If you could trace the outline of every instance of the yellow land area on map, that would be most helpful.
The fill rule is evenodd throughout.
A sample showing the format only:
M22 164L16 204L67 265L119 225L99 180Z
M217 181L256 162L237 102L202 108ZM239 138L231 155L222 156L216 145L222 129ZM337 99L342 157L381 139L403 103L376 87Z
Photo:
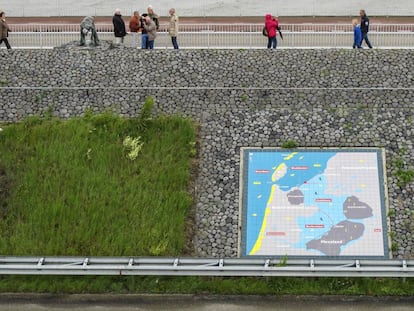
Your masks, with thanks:
M277 185L272 185L271 191L267 204L265 211L261 228L259 235L253 248L249 255L253 255L262 247L262 243L266 229L267 224L267 220L271 209L270 210L269 204L274 201L273 200L274 193L277 187ZM285 163L281 163L275 170L272 176L272 181L275 182L284 176L287 172L287 166Z

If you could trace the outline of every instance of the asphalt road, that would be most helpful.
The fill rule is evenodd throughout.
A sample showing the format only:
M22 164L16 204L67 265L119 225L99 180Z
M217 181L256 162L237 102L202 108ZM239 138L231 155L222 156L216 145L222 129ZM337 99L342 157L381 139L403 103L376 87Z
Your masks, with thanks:
M414 297L365 297L323 296L285 296L281 297L267 296L206 296L180 295L176 296L152 295L73 295L69 296L51 295L19 295L1 294L0 299L0 311L18 310L31 311L74 310L97 311L140 311L144 310L153 311L158 310L179 311L191 311L195 310L206 311L244 311L255 310L266 311L270 310L287 311L343 311L347 310L370 311L405 311L414 310Z

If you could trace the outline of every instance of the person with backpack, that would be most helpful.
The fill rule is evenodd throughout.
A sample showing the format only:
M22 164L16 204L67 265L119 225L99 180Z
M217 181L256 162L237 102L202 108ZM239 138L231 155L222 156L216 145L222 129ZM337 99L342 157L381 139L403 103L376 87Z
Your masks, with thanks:
M267 32L268 42L267 47L269 50L272 46L274 50L277 46L277 41L276 37L277 33L277 29L279 28L279 24L276 18L272 18L271 14L266 14L265 19L265 23L264 32Z
M149 5L147 8L147 13L149 17L153 20L156 26L156 29L158 32L159 28L159 16L155 13L154 12L152 5Z

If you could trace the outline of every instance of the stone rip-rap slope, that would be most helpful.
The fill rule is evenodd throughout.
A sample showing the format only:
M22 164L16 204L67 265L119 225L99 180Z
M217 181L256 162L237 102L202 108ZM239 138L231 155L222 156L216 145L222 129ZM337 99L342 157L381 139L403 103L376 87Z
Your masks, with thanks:
M201 124L200 167L196 190L196 234L194 238L195 256L237 256L239 232L239 191L240 147L255 146L280 146L288 140L294 140L303 147L384 147L386 152L386 166L389 201L390 230L393 243L393 258L414 258L413 240L414 220L414 182L399 186L395 161L402 160L404 170L414 169L413 130L414 108L414 51L408 50L226 50L144 51L125 48L108 50L70 49L0 51L0 67L2 71L0 93L0 120L16 122L26 116L52 110L54 115L66 118L81 114L87 109L98 111L112 109L125 116L135 115L139 111L146 96L151 95L156 99L155 113L176 113L194 118Z

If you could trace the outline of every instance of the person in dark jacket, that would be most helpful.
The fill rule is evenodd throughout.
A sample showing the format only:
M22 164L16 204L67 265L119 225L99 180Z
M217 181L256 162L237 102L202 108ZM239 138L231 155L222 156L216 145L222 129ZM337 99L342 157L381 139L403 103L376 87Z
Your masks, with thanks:
M10 29L6 21L5 14L2 10L0 13L0 45L3 41L8 49L11 49L11 47L8 41L8 33L10 30Z
M124 21L123 21L120 9L116 9L112 20L113 22L115 39L115 43L118 44L123 44L124 38L126 35L126 29Z
M362 42L365 40L366 43L369 48L372 48L372 46L368 38L369 26L369 19L366 14L365 10L361 9L360 12L361 22L360 26L362 35L361 44L362 47Z
M278 21L274 18L272 18L271 14L267 14L265 17L265 26L267 31L268 41L267 47L269 50L272 46L274 50L277 46L277 41L276 37L277 33L277 29L279 26Z

